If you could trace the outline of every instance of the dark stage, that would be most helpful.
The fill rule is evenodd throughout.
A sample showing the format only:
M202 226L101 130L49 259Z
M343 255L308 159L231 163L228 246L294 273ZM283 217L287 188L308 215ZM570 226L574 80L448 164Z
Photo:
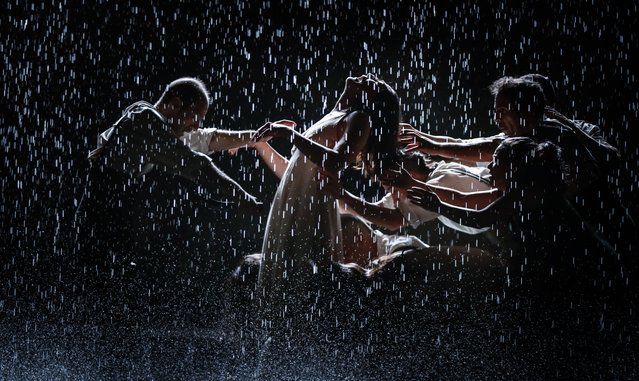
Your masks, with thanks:
M12 0L4 6L0 47L4 63L0 123L3 168L0 231L0 380L100 379L314 379L347 380L490 379L638 379L639 356L636 285L636 231L627 230L627 216L637 216L638 152L636 126L639 110L636 63L638 4L631 2L496 2L453 5L446 2L337 2L329 1L184 3L158 6L148 2L105 2L96 5L70 1L25 4ZM404 121L428 133L459 137L487 136L498 132L493 121L493 98L487 88L498 77L542 73L554 82L559 112L601 126L607 141L621 150L622 162L610 171L606 185L580 205L598 219L588 236L527 249L516 259L488 237L461 234L435 222L404 230L434 247L453 245L484 250L480 256L445 253L405 257L371 278L336 270L317 279L318 286L297 300L308 307L305 330L282 328L283 335L266 335L257 294L257 267L241 266L242 256L259 252L277 181L251 149L213 155L214 162L266 205L259 212L218 204L194 183L157 171L146 175L135 247L140 276L117 282L104 294L73 287L73 274L62 271L74 251L74 215L90 170L87 156L100 134L119 118L125 107L138 100L155 101L169 82L185 75L202 79L212 96L204 126L235 130L258 128L267 121L292 118L302 130L319 120L336 102L346 77L373 72L396 89L401 101ZM381 188L354 178L349 185L373 201L383 195ZM291 144L278 140L274 148L290 157ZM615 212L606 210L598 196L618 206ZM597 242L599 233L613 237L607 246Z

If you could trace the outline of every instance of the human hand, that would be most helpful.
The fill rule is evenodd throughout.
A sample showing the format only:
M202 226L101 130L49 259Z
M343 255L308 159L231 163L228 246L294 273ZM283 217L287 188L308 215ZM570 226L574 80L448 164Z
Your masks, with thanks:
M421 132L411 125L407 123L399 123L398 134L399 135L404 134L402 133L412 132L421 133Z
M544 110L544 114L548 117L558 119L556 118L561 117L566 118L561 113L552 107L548 106L545 106Z
M241 147L232 148L227 150L227 152L228 154L233 156L236 155L240 148L251 147L253 147L254 144L248 144L248 145Z
M439 203L439 199L425 187L421 186L414 186L409 188L407 192L408 197L412 202L421 207L428 210L433 210Z
M296 123L292 121L288 120L281 120L274 122L268 122L258 129L252 138L252 143L262 142L266 142L273 138L280 137L288 137L294 133L293 129L296 125Z
M426 153L425 150L436 147L437 143L429 138L424 134L416 130L404 129L398 137L398 141L399 145L404 145L405 152L409 152L417 150Z
M407 170L401 167L396 167L383 171L379 178L381 183L386 186L396 188L400 188L404 191L417 184L419 184L412 176Z

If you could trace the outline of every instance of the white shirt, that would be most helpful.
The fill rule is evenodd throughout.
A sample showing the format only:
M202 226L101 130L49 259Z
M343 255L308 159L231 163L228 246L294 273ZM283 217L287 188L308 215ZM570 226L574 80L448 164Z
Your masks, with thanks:
M492 189L486 178L489 173L488 168L482 167L471 167L458 163L449 163L442 161L430 175L426 185L453 190L460 192L484 191ZM409 199L402 199L397 202L393 199L392 194L388 193L381 199L381 205L389 209L399 209L408 224L414 228L426 222L437 219L443 224L453 229L469 234L478 234L489 230L488 227L479 229L463 225L452 220L433 211L427 210L415 204Z
M197 130L193 132L184 134L180 139L182 142L194 151L206 154L210 154L214 151L209 150L209 144L214 135L217 133L217 128L203 128Z

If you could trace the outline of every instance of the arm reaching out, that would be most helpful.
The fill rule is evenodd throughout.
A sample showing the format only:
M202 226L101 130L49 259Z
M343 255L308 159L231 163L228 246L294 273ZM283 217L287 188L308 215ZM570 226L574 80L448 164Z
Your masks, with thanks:
M209 151L216 152L235 149L251 144L257 131L253 130L234 131L230 130L216 130L209 143ZM282 125L288 127L294 128L297 124L293 121L289 120L280 120L272 124Z
M464 139L456 138L445 136L433 135L422 132L413 127L409 124L405 123L400 123L400 136L405 135L412 133L417 134L434 142L442 143L443 142L453 142L460 143L464 142Z
M212 159L201 153L195 152L173 136L170 131L158 129L148 136L147 146L150 148L148 152L151 162L167 171L190 180L206 188L210 194L223 196L227 201L236 200L241 203L246 203L252 206L258 206L262 203L257 201L255 197L246 192L241 186L213 164Z
M269 143L263 142L254 143L253 148L257 151L260 156L262 160L273 173L280 179L282 178L288 166L289 161L272 147Z
M464 225L479 228L490 226L499 221L510 218L515 209L509 197L502 197L482 210L476 210L451 206L441 202L436 195L421 187L413 187L408 190L408 197L416 204L427 210L432 210L454 221Z
M398 139L399 143L405 145L407 151L417 150L428 155L438 156L457 161L474 162L486 162L492 160L492 155L497 146L506 138L504 136L498 135L483 138L463 139L449 138L451 137L429 135L417 130L412 127L404 125L400 132Z
M338 202L340 207L344 213L354 214L363 218L375 225L383 227L391 231L399 230L406 223L403 215L399 209L392 209L386 208L378 203L371 203L364 200L343 189L336 173L328 171L321 171L322 177L322 184L323 190L333 195Z
M255 197L244 190L237 182L232 179L211 162L207 165L203 165L194 175L192 179L197 183L202 185L208 189L212 194L219 194L227 199L233 199L237 200L239 204L251 208L255 208L261 206L263 202L257 201L256 197Z
M493 152L505 138L498 135L493 137L473 139L458 141L445 141L438 142L428 137L413 133L407 133L399 136L399 142L406 145L406 150L409 151L417 150L428 155L444 157L455 161L476 162L474 163L491 161Z
M287 126L271 123L267 123L258 130L253 140L256 142L265 141L275 137L290 138L292 142L307 158L320 167L332 171L336 171L342 169L355 160L358 153L362 151L367 141L370 129L368 122L368 116L360 112L354 112L348 116L345 120L347 124L346 131L333 149L327 147L313 141Z
M398 188L405 194L406 191L414 187L421 188L435 194L441 202L453 206L477 210L483 209L495 201L502 196L502 192L496 189L481 191L462 192L458 190L430 184L416 179L405 169L400 168L396 170L394 169L387 171L382 181L384 184Z

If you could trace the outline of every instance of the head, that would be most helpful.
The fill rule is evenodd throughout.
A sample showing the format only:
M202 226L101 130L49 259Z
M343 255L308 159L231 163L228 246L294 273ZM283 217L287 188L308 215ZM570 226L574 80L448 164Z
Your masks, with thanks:
M489 88L495 99L494 107L495 109L495 121L500 130L505 134L509 136L527 136L531 135L542 120L544 111L545 103L543 92L541 86L534 82L518 78L508 77L503 77L494 82Z
M156 104L157 109L166 117L173 131L177 137L181 137L184 133L194 131L201 127L201 124L207 113L209 102L209 96L205 86L199 79L184 77L171 82L167 87L161 97Z
M543 75L535 73L531 74L527 74L520 77L519 78L523 80L531 81L537 83L542 89L544 96L546 105L554 108L555 102L555 90L549 78Z
M379 175L383 170L392 168L398 161L396 147L396 136L401 118L400 100L394 89L384 82L369 74L358 77L351 77L347 78L344 90L335 106L335 110L363 111L369 116L371 125L370 134L362 156L363 166L370 175Z
M537 143L530 138L522 137L505 139L496 149L493 156L493 161L489 164L492 186L505 192L525 191L531 195L542 195L548 192L560 194L563 186L563 166L559 147L549 142Z

